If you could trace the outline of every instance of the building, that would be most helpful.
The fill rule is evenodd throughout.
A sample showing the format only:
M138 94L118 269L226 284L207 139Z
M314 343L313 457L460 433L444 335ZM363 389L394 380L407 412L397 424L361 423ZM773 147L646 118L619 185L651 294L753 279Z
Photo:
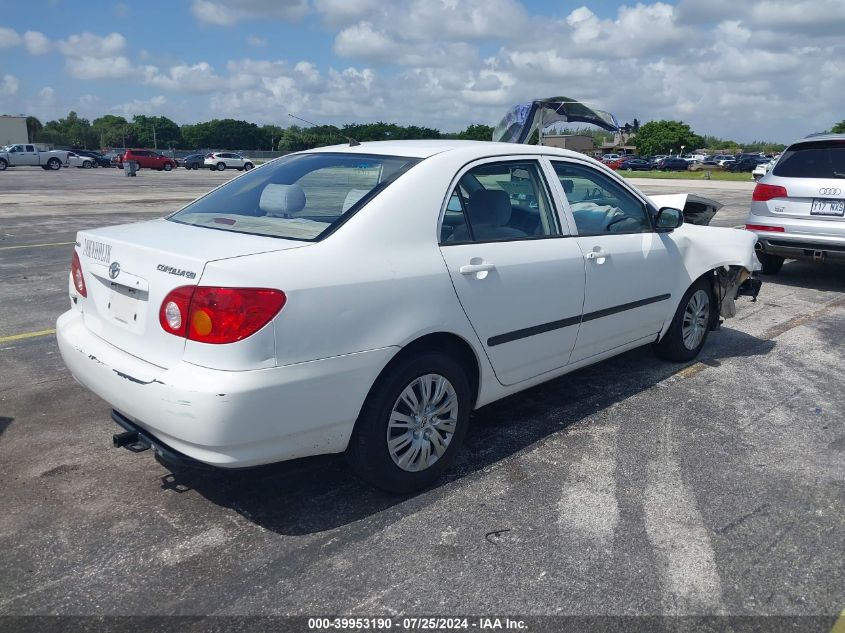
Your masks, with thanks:
M594 153L594 145L593 138L589 136L579 135L570 135L566 134L562 135L549 135L543 134L543 145L575 151L590 155Z
M12 144L29 142L28 133L25 116L20 116L0 115L0 147Z
M615 132L613 141L602 143L601 148L601 154L611 153L626 154L637 154L636 146L630 143L630 139L635 136L635 134L622 132Z

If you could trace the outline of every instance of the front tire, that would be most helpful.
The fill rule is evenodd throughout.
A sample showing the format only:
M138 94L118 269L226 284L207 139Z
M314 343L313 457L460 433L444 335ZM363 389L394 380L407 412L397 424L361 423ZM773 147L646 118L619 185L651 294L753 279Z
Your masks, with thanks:
M171 171L173 167L171 163L166 163L164 166L164 171L168 171L167 172Z
M92 161L84 161L82 166L83 166L84 169L91 169L93 166L91 162Z
M757 252L757 256L762 266L761 273L768 275L776 275L781 269L784 263L785 259L782 257L770 254L759 252Z
M6 170L8 165L6 160L4 159L0 159L0 171L4 171Z
M472 399L469 381L465 369L453 357L442 352L432 351L409 356L394 363L380 377L369 394L356 423L346 454L351 467L360 477L372 485L390 492L404 494L426 487L439 477L450 465L457 453L467 429Z
M669 328L664 336L654 347L656 354L666 360L677 362L688 362L698 355L706 342L712 322L715 308L715 302L710 284L706 278L700 278L685 293L680 302Z
M252 169L255 166L251 163L245 163L243 169L245 170L243 171L248 171Z

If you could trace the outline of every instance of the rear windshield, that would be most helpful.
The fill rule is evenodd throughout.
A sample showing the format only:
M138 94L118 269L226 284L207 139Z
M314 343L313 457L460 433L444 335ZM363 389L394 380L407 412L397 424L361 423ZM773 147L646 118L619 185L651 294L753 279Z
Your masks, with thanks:
M788 148L777 163L773 171L774 176L823 179L838 178L845 178L845 140L841 141L822 141L801 143Z
M421 159L404 157L340 153L312 153L287 156L238 177L169 217L171 221L223 230L299 240L317 241L331 232L348 217Z

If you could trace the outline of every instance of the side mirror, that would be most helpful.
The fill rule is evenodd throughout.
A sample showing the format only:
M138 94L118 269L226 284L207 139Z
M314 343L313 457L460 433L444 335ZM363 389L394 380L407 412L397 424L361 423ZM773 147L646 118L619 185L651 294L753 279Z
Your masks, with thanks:
M683 212L677 208L667 207L662 207L658 212L655 221L655 227L658 232L669 232L681 226L684 221Z

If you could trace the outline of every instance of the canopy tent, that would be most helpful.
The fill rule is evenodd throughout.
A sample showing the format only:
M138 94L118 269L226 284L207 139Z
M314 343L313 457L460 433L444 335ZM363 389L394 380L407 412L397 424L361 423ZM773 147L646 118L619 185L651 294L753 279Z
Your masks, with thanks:
M531 102L517 105L510 109L494 130L492 140L500 142L525 143L529 140L535 130L539 130L540 145L542 143L542 132L545 127L560 122L574 122L592 124L613 132L618 131L620 126L612 113L592 109L576 100L561 96L535 100Z

